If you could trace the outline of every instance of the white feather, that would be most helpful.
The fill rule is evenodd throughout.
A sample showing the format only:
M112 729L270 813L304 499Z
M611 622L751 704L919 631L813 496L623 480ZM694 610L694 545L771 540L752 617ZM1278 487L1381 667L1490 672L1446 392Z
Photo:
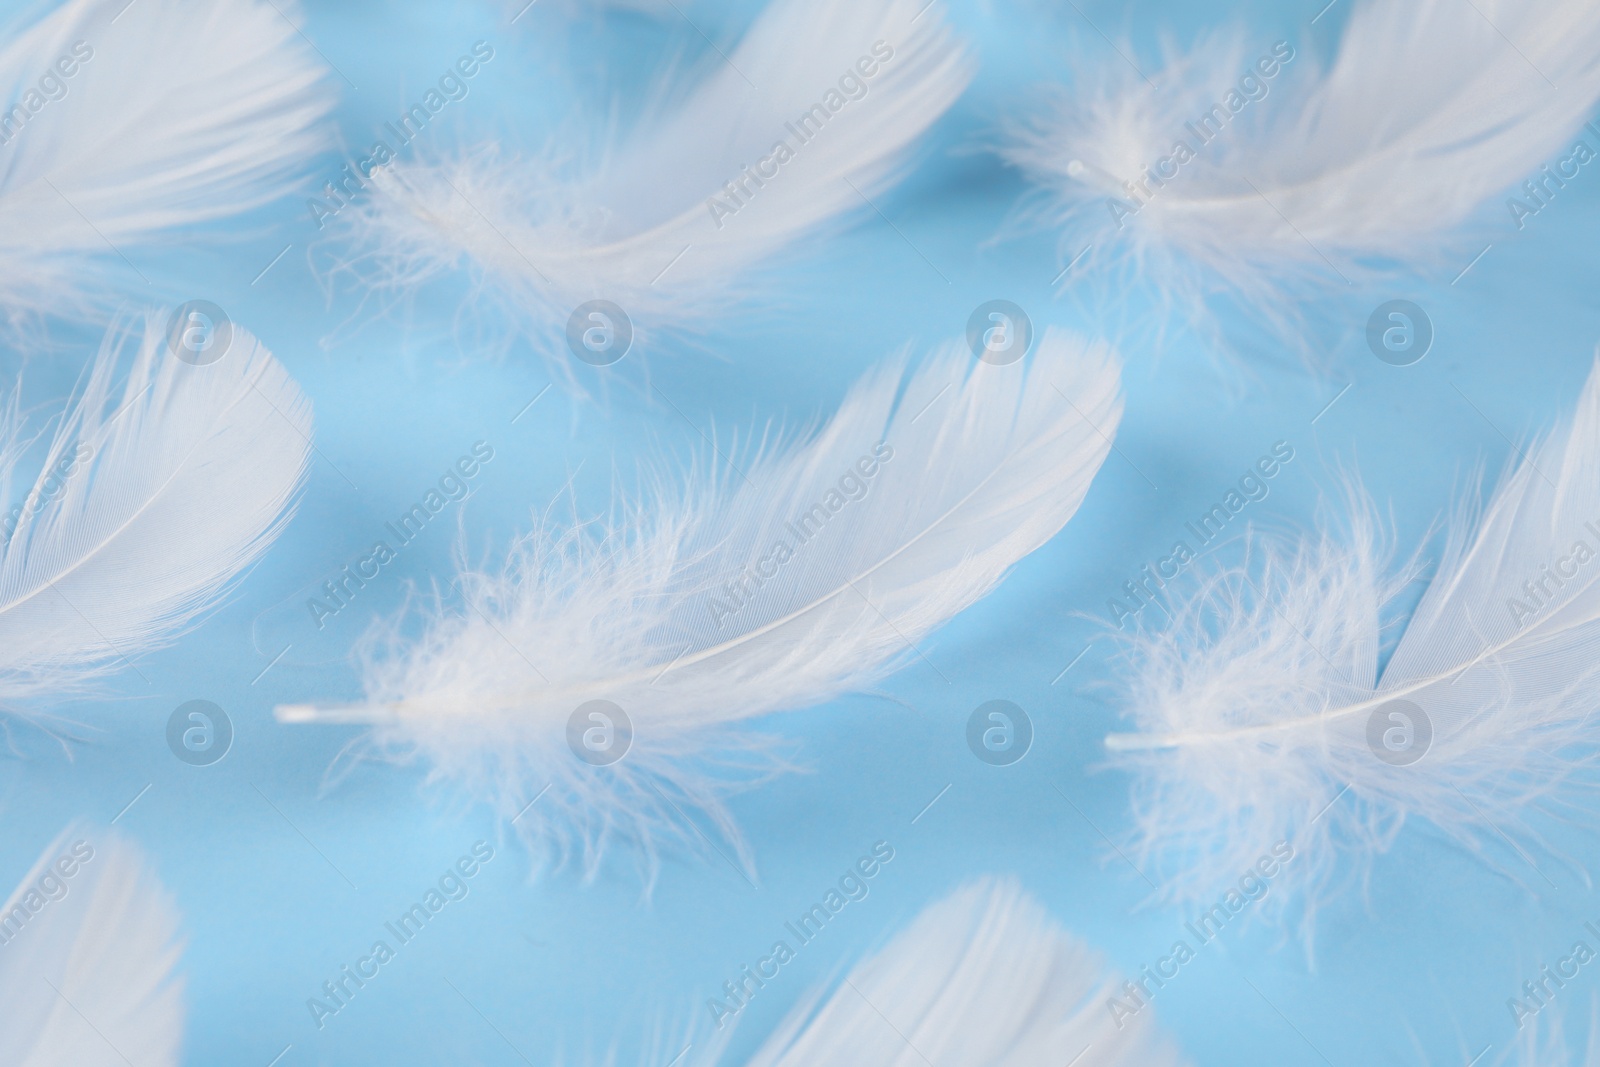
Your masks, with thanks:
M227 354L207 367L181 361L168 350L161 317L152 314L142 330L112 328L78 396L57 425L38 477L17 486L15 476L26 439L16 415L0 423L0 485L15 502L0 533L16 524L0 552L0 689L6 700L64 692L179 633L218 598L228 583L261 554L286 523L309 458L310 404L281 365L252 336L235 326Z
M855 967L827 1001L801 1004L748 1062L746 1067L926 1067L927 1063L1019 1067L1069 1063L1077 1067L1178 1067L1184 1061L1155 1026L1151 1011L1143 1011L1118 1023L1106 1004L1124 993L1098 957L1056 925L1038 904L1010 881L983 880L968 885L927 909L879 953Z
M0 990L7 1024L0 1028L0 1061L12 1067L125 1067L175 1067L179 1063L185 1015L183 979L175 973L182 951L177 913L167 893L148 870L135 849L111 833L71 827L46 850L0 911Z
M700 808L730 842L738 839L703 764L715 751L751 744L723 728L763 713L812 705L870 684L915 655L922 638L993 588L1011 566L1060 530L1077 508L1108 451L1121 411L1117 357L1103 345L1048 331L1029 361L1006 366L979 363L963 345L950 346L913 375L895 360L857 384L829 423L805 444L765 449L726 476L692 474L681 492L659 477L653 500L632 507L622 523L555 533L540 527L514 546L501 572L461 574L466 611L434 610L419 640L396 640L365 663L366 704L352 708L280 707L282 719L377 720L380 745L430 757L436 777L469 784L513 818L547 786L551 794L519 821L529 838L564 852L578 841L591 865L612 835L639 841L653 861L653 838L666 834L694 844L681 813ZM633 746L621 763L597 769L579 761L565 739L569 715L595 698L616 702L633 721Z
M1306 891L1307 918L1338 876L1360 874L1374 852L1387 848L1408 816L1420 817L1492 860L1514 839L1520 852L1539 842L1528 813L1574 799L1561 785L1592 770L1600 729L1591 713L1600 691L1600 370L1596 365L1567 427L1544 440L1507 474L1478 519L1456 519L1441 560L1380 677L1381 617L1416 568L1388 577L1370 503L1353 491L1351 534L1342 540L1328 533L1292 554L1263 544L1260 567L1221 573L1193 600L1174 609L1174 628L1134 639L1142 667L1129 703L1139 733L1112 735L1107 744L1140 762L1145 772L1135 805L1142 854L1162 867L1176 867L1173 894L1195 900L1211 896L1247 872L1262 848L1286 839L1298 854L1272 884ZM1510 874L1532 876L1521 859L1510 858ZM1265 907L1285 906L1287 894L1274 892ZM1390 703L1409 701L1421 714Z
M1271 80L1251 67L1273 51L1273 41L1235 32L1208 37L1143 81L1097 39L1098 58L1077 66L1080 90L1048 116L1014 135L1006 154L1037 183L1043 215L1066 228L1062 254L1075 257L1092 245L1084 263L1062 280L1069 287L1093 268L1116 287L1133 278L1156 282L1191 315L1205 299L1218 296L1244 304L1285 335L1294 335L1304 303L1373 279L1378 271L1432 266L1449 236L1495 196L1507 193L1563 152L1600 97L1600 7L1557 0L1365 0L1352 13L1332 62L1324 73L1305 45ZM1268 94L1233 113L1225 99L1245 75L1254 75ZM1207 144L1186 126L1221 103L1221 130ZM1145 172L1173 155L1180 141L1199 157L1178 167L1164 163L1159 186ZM1125 184L1146 181L1148 195Z
M38 83L48 75L65 88L65 96L40 106L0 147L0 307L14 323L38 312L80 311L107 281L105 269L167 231L240 213L286 194L306 162L328 139L318 124L333 104L321 64L286 17L263 0L72 0L32 21L15 19L0 49L0 108L43 97Z
M860 211L897 176L907 148L960 96L970 76L961 46L943 23L941 8L909 0L774 0L733 50L693 86L667 85L626 136L613 136L606 121L593 117L572 132L577 144L596 140L587 152L554 147L530 158L506 152L494 141L460 157L399 163L374 171L376 194L341 214L357 246L350 264L368 283L403 290L463 265L524 325L534 343L556 351L575 307L594 298L618 303L640 332L692 324L750 286L749 272L770 256L846 213ZM803 144L790 127L831 92L844 104ZM758 187L743 176L781 142L794 154ZM724 187L736 180L752 191L736 214L720 215L711 208L714 199L732 204ZM846 100L838 85L847 75L868 88L861 99ZM877 71L864 79L856 68L864 56ZM892 50L892 59L872 58L874 45Z

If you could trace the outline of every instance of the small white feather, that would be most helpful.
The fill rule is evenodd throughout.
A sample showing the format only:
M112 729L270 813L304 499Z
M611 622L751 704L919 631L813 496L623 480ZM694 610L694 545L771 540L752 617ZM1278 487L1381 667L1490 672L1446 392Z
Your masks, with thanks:
M1294 552L1258 542L1259 565L1220 573L1193 600L1174 606L1172 628L1133 639L1140 666L1129 711L1140 732L1110 736L1107 744L1143 766L1136 806L1140 853L1159 868L1173 869L1172 895L1188 899L1212 898L1247 872L1262 849L1284 839L1297 855L1276 877L1264 910L1284 907L1292 890L1305 890L1306 920L1339 876L1354 877L1393 840L1408 816L1422 817L1474 851L1491 857L1514 839L1520 852L1539 843L1525 816L1547 802L1561 807L1574 798L1560 786L1593 770L1600 730L1592 713L1600 690L1600 374L1596 364L1569 424L1540 443L1506 475L1476 522L1466 514L1455 520L1441 561L1380 676L1383 614L1418 568L1388 574L1371 503L1353 489L1349 536L1327 534ZM1507 870L1531 877L1526 851Z
M59 420L37 477L18 486L14 477L26 437L15 414L0 422L0 485L18 499L0 532L10 532L0 552L0 691L8 699L63 693L178 634L217 599L231 580L258 558L286 523L310 456L311 406L287 372L255 338L234 325L230 347L218 361L201 367L176 358L168 348L162 317L153 313L140 329L112 327L75 401Z
M919 653L917 642L993 588L1013 564L1055 535L1075 512L1108 451L1121 413L1118 359L1107 347L1050 330L1027 362L1002 367L976 361L964 345L951 345L913 375L893 360L853 388L829 423L804 444L766 448L726 475L691 473L682 491L660 476L652 500L628 508L624 520L558 533L539 527L513 547L502 571L460 575L466 611L435 608L414 641L398 636L367 658L363 706L278 708L284 720L375 720L381 746L428 756L437 778L468 784L512 819L547 788L550 793L518 820L524 835L561 853L580 845L591 869L607 839L618 836L641 843L652 861L657 836L697 843L683 813L699 808L731 842L738 837L703 763L753 742L724 728L765 713L808 706L869 685ZM569 750L569 717L591 700L613 700L633 722L632 748L614 766L590 767Z
M908 148L959 97L971 76L960 45L943 21L940 5L907 0L774 0L728 55L694 85L665 85L628 135L617 137L604 119L592 119L572 132L581 149L556 146L530 158L506 152L494 141L460 157L399 163L374 171L377 193L340 214L356 246L349 265L368 283L401 291L464 265L525 326L531 340L551 353L561 349L568 318L580 304L601 298L619 305L640 332L694 324L750 286L749 272L775 253L847 213L871 210L867 202L896 178ZM864 88L859 100L847 98L840 79ZM767 158L767 178L745 176Z
M80 311L107 285L106 268L167 231L241 213L288 193L308 158L328 142L319 122L333 105L322 64L283 13L263 0L72 0L32 21L14 18L0 48L0 109L22 105L22 122L13 109L0 117L0 306L14 324L41 312ZM50 89L66 95L47 100L40 79L53 79Z
M1177 1067L1184 1062L1146 1010L1117 1022L1107 1002L1124 995L1118 979L1094 953L1068 935L1014 882L985 879L970 884L930 907L879 953L855 967L829 999L801 1004L748 1062L746 1067L926 1067L927 1063L1019 1067L1069 1063L1077 1067Z
M1131 279L1155 283L1190 316L1215 296L1245 304L1286 337L1301 326L1301 305L1391 269L1433 266L1450 235L1494 197L1512 190L1561 153L1600 99L1600 7L1552 0L1366 0L1353 10L1330 67L1322 71L1306 46L1280 48L1237 31L1212 35L1143 80L1096 39L1098 57L1075 64L1080 89L1042 119L1013 135L1005 154L1038 184L1038 210L1064 228L1063 255L1087 257L1061 284L1071 286L1093 269L1119 287ZM1202 137L1197 123L1216 106L1210 126Z
M13 1067L113 1067L176 1067L180 1060L185 1015L183 979L175 972L182 953L177 912L170 898L133 847L109 832L70 827L43 853L0 912L0 1002L5 1005L6 1025L0 1027L0 1061Z

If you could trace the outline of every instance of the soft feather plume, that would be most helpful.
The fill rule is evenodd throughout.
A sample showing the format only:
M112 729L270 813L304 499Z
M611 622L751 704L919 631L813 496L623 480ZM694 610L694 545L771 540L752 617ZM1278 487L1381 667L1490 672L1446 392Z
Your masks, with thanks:
M40 471L0 527L9 534L0 550L0 701L66 692L180 632L220 596L226 585L261 554L286 523L309 458L310 406L286 371L257 340L234 325L231 344L221 359L202 367L182 361L169 351L161 317L152 313L141 331L113 326L77 397L57 424ZM14 409L0 425L0 495L15 500L17 468L27 441Z
M591 119L573 131L578 142L603 132L587 153L554 148L527 158L506 152L494 141L460 157L399 163L374 171L376 194L342 213L356 247L347 266L369 283L401 291L464 265L549 354L560 350L569 315L583 302L602 298L621 306L641 335L657 328L690 326L749 286L749 272L772 254L848 212L861 210L897 176L907 148L960 96L970 76L961 46L943 22L940 8L910 0L774 0L731 53L693 86L667 85L626 136L616 137L605 120ZM840 89L841 78L864 88L865 96L849 100ZM795 132L815 104L824 118ZM874 74L863 78L856 65L865 57Z
M1595 365L1570 424L1535 447L1503 479L1480 516L1455 519L1438 566L1380 675L1381 615L1417 568L1388 576L1370 502L1355 489L1348 537L1327 534L1291 553L1265 543L1258 566L1220 573L1195 600L1174 607L1172 628L1132 639L1141 665L1129 702L1138 733L1111 735L1106 743L1142 767L1136 810L1140 852L1174 878L1168 886L1176 898L1208 899L1247 872L1263 847L1287 839L1297 855L1274 880L1274 888L1305 890L1307 938L1316 904L1340 874L1354 878L1412 815L1424 818L1476 853L1497 856L1506 840L1539 843L1526 815L1570 799L1559 787L1592 772L1598 736L1593 709L1600 690L1600 366ZM1275 891L1264 906L1283 908L1288 894Z
M1012 882L986 879L969 884L926 910L878 954L855 967L831 998L801 1004L748 1062L746 1067L926 1067L927 1063L1019 1067L1070 1063L1077 1067L1177 1067L1184 1062L1145 1010L1118 1023L1107 1009L1107 1000L1122 993L1119 981L1092 952L1065 933L1036 902Z
M0 1002L5 1005L6 1026L0 1027L0 1062L17 1067L127 1067L175 1067L179 1063L185 1015L183 980L175 973L182 952L178 917L170 898L132 846L110 833L76 826L63 833L43 854L3 907L1 914L27 916L23 921L6 924L0 945Z
M1005 153L1039 185L1037 207L1049 221L1065 227L1063 255L1094 249L1061 283L1067 287L1096 265L1116 292L1129 280L1153 280L1190 316L1211 296L1245 304L1286 338L1300 331L1301 305L1395 267L1425 267L1437 260L1444 239L1490 199L1515 187L1562 151L1600 98L1600 7L1552 0L1368 0L1353 11L1331 65L1323 72L1311 55L1232 33L1214 35L1152 74L1154 89L1096 40L1101 59L1077 65L1079 91L1031 127L1015 132ZM1212 106L1221 106L1208 143L1194 131ZM1294 58L1265 79L1287 50Z
M317 122L332 108L321 64L286 17L262 0L138 0L72 0L37 20L14 22L0 49L0 107L24 104L20 123L0 115L0 304L14 324L40 312L80 311L105 286L104 267L168 230L238 214L286 194L306 160L327 141ZM40 79L51 79L66 95L46 101ZM44 101L30 114L29 101Z
M657 837L698 847L683 812L698 809L736 846L739 840L700 758L727 742L727 726L764 713L813 705L871 684L916 654L916 642L992 589L1014 563L1052 537L1071 518L1108 451L1121 411L1117 357L1106 346L1050 331L1029 361L1002 367L977 361L963 345L951 345L913 375L899 359L871 373L850 392L831 421L806 443L765 448L729 475L691 474L683 490L658 477L652 499L630 506L623 521L557 533L539 527L515 545L499 573L464 571L459 580L467 610L433 609L414 642L397 636L366 659L363 705L281 707L283 720L374 721L379 746L430 757L436 778L466 784L513 818L547 788L549 793L518 827L543 852L563 856L580 848L591 872L606 841L617 836L642 844L653 868ZM613 700L632 720L634 735L625 759L606 767L588 766L569 751L569 717L590 700Z

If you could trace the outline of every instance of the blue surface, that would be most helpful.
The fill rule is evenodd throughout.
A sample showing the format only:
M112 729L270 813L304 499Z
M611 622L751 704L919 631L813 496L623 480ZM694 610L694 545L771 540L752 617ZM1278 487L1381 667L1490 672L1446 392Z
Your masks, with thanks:
M1024 305L1036 321L1095 329L1049 288L1060 267L1052 233L994 243L1024 186L981 146L997 118L1022 112L1035 86L1062 78L1070 41L1100 41L1071 5L981 0L951 12L982 63L977 82L931 137L920 169L870 216L774 272L781 303L716 322L702 348L652 353L650 380L683 414L629 386L584 400L557 385L513 425L511 420L552 378L522 344L499 356L455 341L459 286L427 290L403 316L372 319L349 290L327 298L307 265L316 225L293 199L224 229L244 237L137 259L169 296L211 298L264 339L315 401L318 459L296 520L230 601L195 633L116 680L111 698L60 709L93 729L67 751L25 731L4 770L0 882L13 885L60 826L78 815L108 821L149 786L116 825L148 850L187 919L191 1064L499 1064L573 1062L614 1049L626 1064L659 1027L673 1032L876 840L891 842L897 858L744 1012L734 1050L748 1052L798 998L971 875L1013 873L1067 926L1129 972L1163 954L1189 914L1144 904L1150 887L1105 844L1127 830L1127 780L1104 769L1100 738L1116 723L1106 642L1091 644L1108 598L1280 439L1297 451L1250 519L1289 530L1311 523L1318 499L1351 467L1392 511L1402 547L1422 536L1475 466L1498 471L1514 441L1551 424L1578 393L1599 336L1600 176L1587 172L1519 234L1495 204L1484 220L1492 250L1452 287L1468 256L1397 292L1360 293L1361 312L1319 376L1288 356L1244 374L1182 337L1165 351L1127 350L1127 415L1114 453L1071 526L921 649L926 653L871 694L770 719L810 769L734 800L760 869L759 889L720 862L670 857L649 900L626 857L586 886L571 872L530 883L527 858L484 811L426 793L420 768L340 762L356 729L276 725L274 703L357 696L346 627L267 670L273 608L346 562L478 440L496 449L467 502L433 525L363 594L365 618L397 608L409 583L448 579L457 519L473 552L496 552L572 479L580 513L601 513L643 459L701 449L701 432L823 416L865 367L907 342L922 350L959 334L972 307L1000 295ZM1157 1017L1196 1065L1463 1064L1490 1045L1489 1063L1514 1036L1505 1000L1600 916L1600 898L1572 868L1490 870L1415 823L1378 862L1367 895L1342 897L1322 914L1314 969L1295 943L1260 925L1229 930L1158 995ZM308 0L303 30L344 76L337 122L354 149L479 38L498 55L425 135L438 150L493 135L533 150L577 102L627 95L659 57L707 48L680 20L585 13L545 0L508 28L517 5ZM1333 41L1342 9L1308 25L1321 3L1169 4L1078 1L1084 16L1145 48L1236 18L1261 40ZM497 851L457 900L320 1031L305 1003L480 839ZM1438 332L1428 358L1406 369L1379 363L1358 333L1367 309L1399 295L1424 305ZM202 769L175 761L163 738L169 711L195 697L226 707L238 733L227 759ZM1010 768L979 763L963 741L968 712L999 697L1027 708L1038 731L1030 755ZM709 2L680 5L718 43L735 39L755 8ZM1595 836L1580 825L1551 831L1574 862L1595 864ZM1600 979L1586 971L1562 996L1582 1016ZM291 252L252 282L286 243Z

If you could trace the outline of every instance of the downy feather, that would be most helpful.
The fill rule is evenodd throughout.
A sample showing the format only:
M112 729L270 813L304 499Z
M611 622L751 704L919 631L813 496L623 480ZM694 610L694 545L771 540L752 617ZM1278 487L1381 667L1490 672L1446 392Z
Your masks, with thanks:
M657 837L699 847L685 814L698 808L736 848L739 841L703 758L751 743L726 727L764 713L813 705L868 685L919 653L917 642L994 587L1013 564L1053 536L1072 517L1109 449L1121 412L1118 357L1105 346L1049 330L1028 361L1003 367L975 361L965 345L951 345L913 374L897 359L871 373L850 392L833 418L807 442L766 447L725 476L692 472L682 490L660 475L651 499L628 506L622 521L557 532L540 525L512 547L503 570L460 574L465 611L435 606L412 641L395 634L366 657L364 704L280 707L286 721L371 721L383 749L428 756L435 778L466 785L498 806L546 859L581 850L590 872L609 838L641 843L653 871ZM633 722L632 746L620 763L590 767L569 750L569 717L590 700L613 700Z
M1284 339L1299 339L1305 305L1401 269L1435 268L1450 236L1492 198L1511 191L1564 151L1600 98L1600 7L1554 0L1366 0L1353 10L1331 63L1322 71L1307 47L1249 37L1242 31L1213 34L1185 54L1170 54L1148 83L1096 39L1097 58L1076 64L1078 89L1043 118L1013 133L1005 152L1038 186L1035 206L1045 219L1064 228L1062 256L1085 258L1061 280L1064 289L1093 271L1113 294L1133 280L1159 286L1181 314L1209 320L1202 305L1211 298L1248 307ZM1453 275L1478 248L1456 244L1447 268ZM1197 124L1217 106L1205 131Z
M67 829L44 853L4 905L3 915L13 916L0 936L0 1002L5 1005L6 1026L0 1027L0 1062L16 1067L127 1067L176 1067L180 1060L185 1013L183 979L175 972L182 953L178 917L172 901L132 846L111 833L80 826Z
M0 106L14 109L0 117L0 309L15 324L42 312L82 312L111 285L108 269L166 231L242 213L289 192L307 160L328 141L319 123L333 105L322 64L286 17L264 0L71 0L42 17L13 20L0 51Z
M1077 1067L1177 1067L1184 1062L1145 1008L1119 1020L1106 1008L1109 1000L1124 995L1118 977L1108 971L1097 955L1064 932L1031 897L1009 880L982 879L965 886L928 908L878 954L856 966L827 1000L814 997L791 1013L748 1063L746 1067L925 1067L928 1063L1020 1067L1069 1063Z
M909 0L774 0L730 53L692 85L667 84L625 136L596 116L573 128L571 142L599 141L575 152L557 140L544 152L524 157L491 141L464 155L391 164L374 171L375 193L340 214L355 245L346 266L369 284L401 292L462 265L547 354L563 352L568 319L580 304L600 298L620 305L641 337L658 328L692 326L750 286L750 271L781 249L847 213L871 210L867 201L892 184L909 147L962 93L970 76L962 46L943 22L941 6ZM863 87L860 99L848 99L840 79Z
M1387 567L1370 499L1353 488L1348 535L1328 533L1294 551L1257 541L1258 564L1216 574L1190 601L1174 605L1172 627L1132 638L1138 670L1128 704L1137 733L1113 734L1106 743L1142 770L1135 801L1139 854L1165 877L1173 897L1213 899L1246 874L1266 847L1285 840L1296 854L1272 879L1273 891L1258 909L1281 911L1300 890L1308 941L1316 905L1336 884L1363 874L1374 853L1388 848L1408 817L1420 817L1517 878L1531 879L1540 839L1528 816L1538 809L1560 810L1575 800L1561 785L1590 776L1600 735L1592 710L1600 693L1600 367L1595 365L1570 423L1535 446L1506 474L1478 517L1463 513L1453 520L1440 561L1381 672L1382 622L1417 566Z
M14 410L0 425L0 496L15 501L0 530L0 702L66 692L176 635L217 599L231 580L258 558L286 523L310 454L310 405L286 371L256 339L235 325L226 354L207 366L177 359L167 346L162 317L152 313L142 327L112 327L78 394L56 425L37 478L19 484L16 476L27 438Z

